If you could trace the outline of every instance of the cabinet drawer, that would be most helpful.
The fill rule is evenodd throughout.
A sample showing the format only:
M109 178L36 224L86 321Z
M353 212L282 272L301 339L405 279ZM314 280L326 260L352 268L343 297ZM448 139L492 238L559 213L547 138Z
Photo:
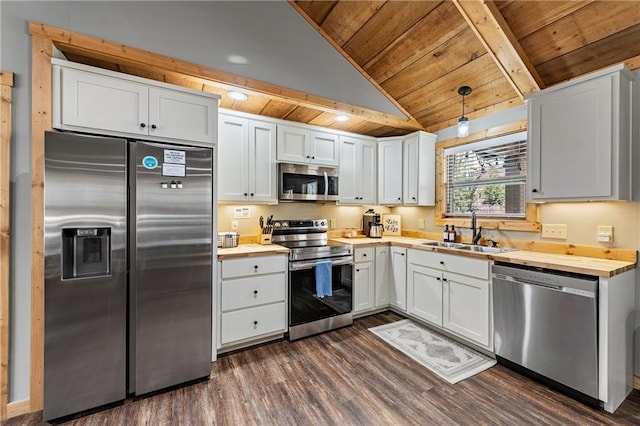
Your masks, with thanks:
M467 257L463 255L455 255L419 250L409 250L409 263L419 265L446 271L487 280L489 277L489 261L485 260Z
M266 256L262 257L255 257L239 259L235 259L222 261L222 271L221 269L222 278L228 278L246 276L251 276L286 271L287 268L285 256Z
M221 286L221 308L223 312L260 305L283 301L285 300L286 287L285 282L285 273L279 274L261 275L253 277L247 277L222 281Z
M226 313L221 314L221 344L225 344L266 334L285 331L285 302L281 302L273 304Z
M374 247L368 247L366 248L358 248L354 249L354 262L359 262L372 261L374 260L375 252Z

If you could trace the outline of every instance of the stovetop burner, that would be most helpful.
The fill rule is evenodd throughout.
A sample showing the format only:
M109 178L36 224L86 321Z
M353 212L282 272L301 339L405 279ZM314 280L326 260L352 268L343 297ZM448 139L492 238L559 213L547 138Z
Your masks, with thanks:
M351 246L341 243L330 241L327 234L327 219L285 220L278 219L273 221L274 230L273 231L272 242L290 248L289 261L329 258L340 256L350 256L352 252Z

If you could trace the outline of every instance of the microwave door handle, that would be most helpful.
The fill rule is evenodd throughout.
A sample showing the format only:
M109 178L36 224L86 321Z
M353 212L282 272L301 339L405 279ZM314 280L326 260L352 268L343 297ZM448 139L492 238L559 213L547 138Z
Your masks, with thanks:
M325 188L324 194L324 198L327 199L328 197L328 175L326 171L323 172L324 176L325 185L324 190Z

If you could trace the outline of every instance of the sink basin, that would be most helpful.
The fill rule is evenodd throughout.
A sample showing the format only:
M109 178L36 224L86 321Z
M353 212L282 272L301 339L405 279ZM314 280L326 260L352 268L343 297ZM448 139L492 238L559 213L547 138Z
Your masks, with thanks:
M460 250L477 252L486 253L501 253L513 251L518 249L509 248L493 247L483 246L461 243L444 242L438 241L431 242L426 242L421 244L426 246L446 248Z
M493 247L473 245L464 245L456 248L463 250L467 250L476 252L489 253L499 253L512 251L516 249L507 248Z
M447 242L436 241L432 242L428 242L422 243L422 245L435 247L452 248L454 249L461 248L466 245L459 243L455 243Z

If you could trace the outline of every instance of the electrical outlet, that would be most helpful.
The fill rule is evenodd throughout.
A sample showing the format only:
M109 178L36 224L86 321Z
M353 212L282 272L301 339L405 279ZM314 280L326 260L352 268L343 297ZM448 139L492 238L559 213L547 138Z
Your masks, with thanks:
M233 230L237 230L238 228L238 221L232 221L231 223L231 227Z
M613 241L613 226L609 226L599 225L597 228L597 241L599 242L612 243Z
M425 219L419 219L418 222L418 228L420 229L424 229L425 227Z
M331 229L335 229L337 226L337 222L336 218L331 218L330 221L330 227Z
M542 237L544 238L563 239L567 239L567 224L542 224Z

